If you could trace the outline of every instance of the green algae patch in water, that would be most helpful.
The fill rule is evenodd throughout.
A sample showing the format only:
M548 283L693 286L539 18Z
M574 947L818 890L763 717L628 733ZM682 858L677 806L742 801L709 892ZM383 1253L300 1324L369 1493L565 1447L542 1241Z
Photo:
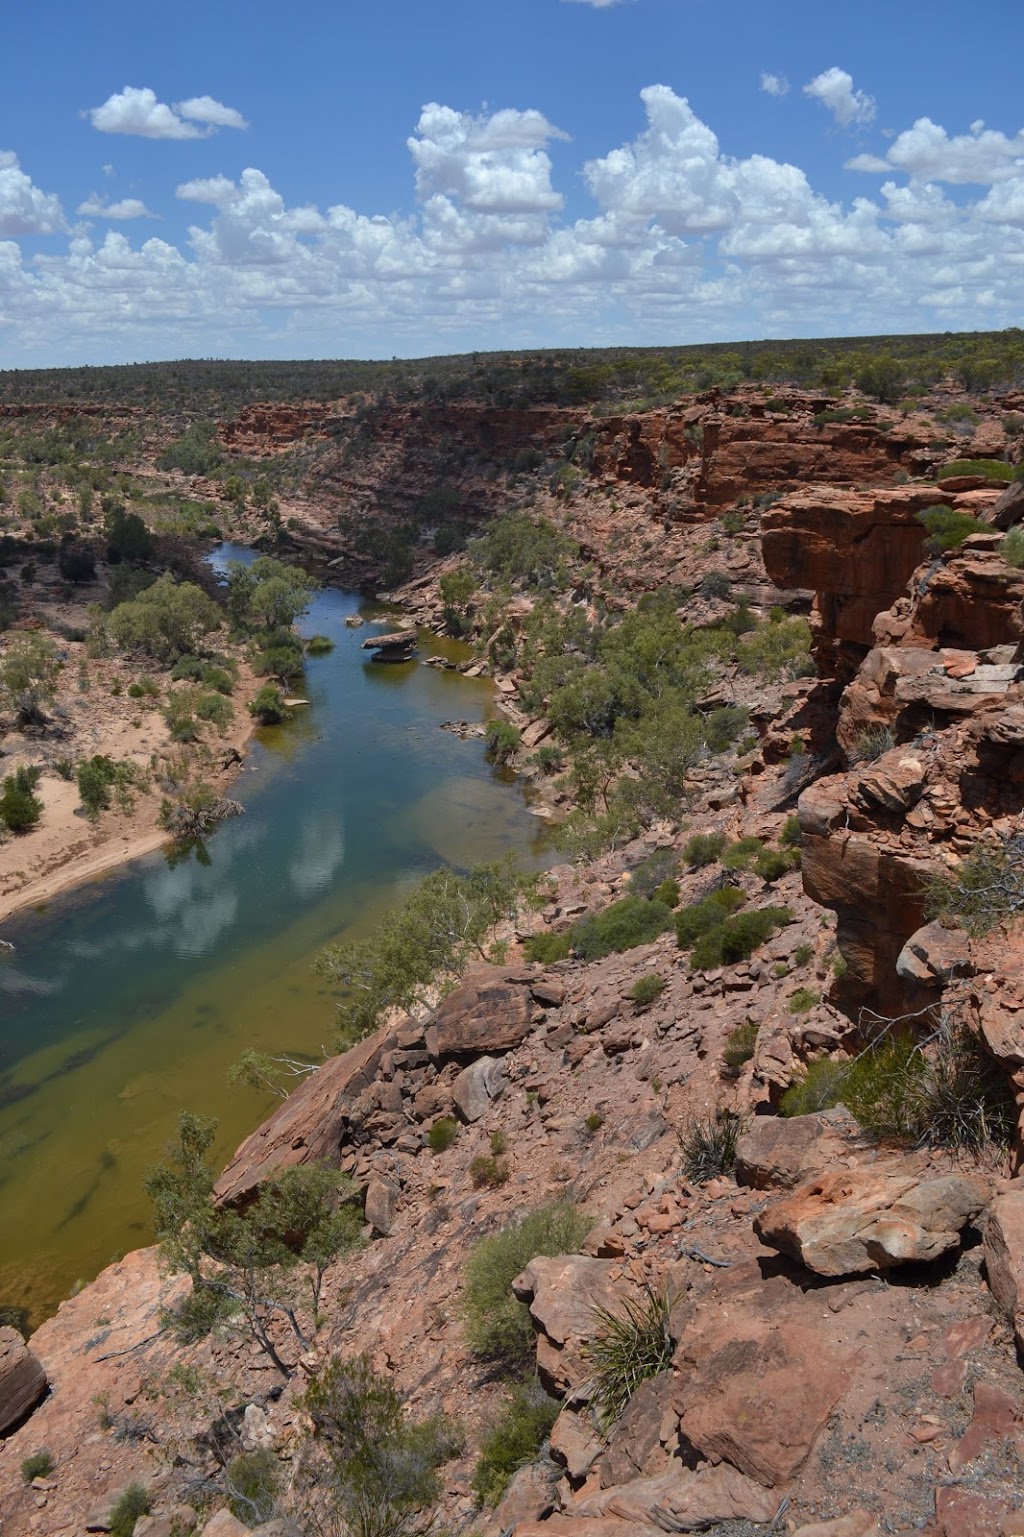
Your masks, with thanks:
M309 700L285 726L261 732L231 793L245 805L245 815L223 825L205 848L205 864L192 857L172 863L157 854L51 905L45 914L23 913L3 927L15 951L0 951L0 1308L26 1308L35 1325L75 1287L125 1251L151 1241L142 1173L161 1154L181 1106L220 1118L216 1155L222 1160L278 1101L226 1083L228 1069L246 1047L316 1059L330 1046L334 997L310 965L323 944L366 931L406 887L443 861L462 867L515 850L527 863L539 863L543 830L528 812L521 789L497 779L483 758L483 745L438 730L446 718L483 719L494 711L491 684L418 664L367 664L359 647L368 630L348 630L343 620L360 606L355 596L327 590L318 596L302 628L334 639L334 651L307 661L306 681L295 693Z

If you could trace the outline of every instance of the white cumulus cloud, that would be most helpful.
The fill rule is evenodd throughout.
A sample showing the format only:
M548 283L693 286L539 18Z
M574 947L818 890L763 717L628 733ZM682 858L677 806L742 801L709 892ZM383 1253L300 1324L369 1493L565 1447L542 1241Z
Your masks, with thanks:
M407 141L416 169L416 189L423 201L435 195L458 198L469 210L498 214L553 211L561 208L564 200L551 184L552 163L544 147L552 140L568 138L538 111L502 110L488 117L462 113L432 102L423 108L414 136Z
M156 217L140 199L128 198L108 203L101 195L94 193L77 207L77 211L80 215L105 218L111 220L128 220L143 217L152 218Z
M790 86L788 79L783 75L767 72L762 72L760 78L760 90L774 97L783 97L788 93Z
M180 140L205 138L222 126L241 128L248 126L240 113L208 96L197 97L178 103L173 107L159 101L151 88L126 86L122 91L114 93L100 106L89 110L88 116L94 128L105 133L130 135L155 139Z
M65 229L66 225L60 201L56 195L43 193L21 168L17 157L12 151L0 151L0 236L20 236L58 233Z
M1024 174L1024 129L1010 137L1001 132L986 129L981 121L973 123L968 134L950 136L945 128L924 116L895 138L883 159L872 155L857 156L847 162L847 168L856 171L889 172L895 169L915 178L955 184L977 184L988 185Z
M832 114L838 124L843 127L862 126L871 123L875 116L876 104L873 98L860 89L854 89L852 77L845 71L834 66L817 75L804 89L804 93L821 102Z

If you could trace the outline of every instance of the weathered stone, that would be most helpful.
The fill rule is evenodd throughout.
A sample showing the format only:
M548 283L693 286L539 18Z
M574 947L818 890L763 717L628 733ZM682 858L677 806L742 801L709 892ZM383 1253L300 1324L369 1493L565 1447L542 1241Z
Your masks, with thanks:
M364 1207L366 1219L377 1233L383 1236L389 1235L392 1230L400 1196L399 1188L394 1182L375 1173L371 1178L367 1188Z
M1018 1347L1024 1352L1024 1182L1017 1182L1021 1185L997 1195L992 1202L987 1213L983 1231L984 1251L988 1284L997 1302L1013 1328Z
M570 1407L562 1409L552 1429L550 1440L551 1455L560 1463L564 1465L571 1479L576 1482L585 1476L603 1449L603 1443L595 1433L589 1419L584 1419Z
M948 981L955 976L968 976L971 971L969 943L961 931L947 929L937 922L931 922L918 930L908 939L896 960L896 970L904 980L929 984Z
M819 1329L794 1322L740 1316L717 1319L703 1331L684 1338L675 1357L682 1381L675 1400L682 1434L703 1457L725 1461L768 1488L785 1483L799 1470L850 1380L850 1362L830 1345Z
M505 1081L504 1069L500 1059L485 1056L480 1058L462 1071L453 1082L451 1090L454 1105L464 1120L471 1123L477 1120L485 1113L493 1099L500 1093Z
M532 1027L532 1009L531 983L536 978L520 970L497 971L493 968L473 973L440 1004L430 1020L431 1038L435 1054L444 1057L508 1051L521 1043Z
M1009 1394L991 1383L979 1381L974 1386L974 1412L967 1430L951 1451L948 1458L950 1470L954 1475L959 1475L963 1468L988 1452L996 1450L1005 1442L1016 1438L1021 1430L1017 1404Z
M770 1521L775 1514L779 1503L776 1497L736 1468L725 1465L692 1471L677 1463L658 1477L638 1479L586 1498L571 1508L574 1513L594 1518L613 1516L621 1520L651 1527L662 1532L698 1531L730 1520Z
M224 1508L215 1513L202 1529L200 1537L249 1537L251 1529L238 1519L228 1509Z
M243 1142L218 1179L213 1193L220 1204L244 1205L255 1197L261 1184L273 1171L285 1167L328 1160L336 1162L350 1108L371 1084L382 1053L396 1045L394 1032L384 1027L342 1055L331 1059L302 1081L278 1110Z
M531 1261L511 1285L514 1294L529 1305L531 1316L539 1329L537 1364L543 1378L561 1394L584 1381L591 1374L581 1350L584 1343L594 1337L599 1327L594 1314L594 1307L614 1308L619 1296L610 1279L610 1273L617 1268L612 1262L579 1255L563 1255L554 1257L540 1256Z
M860 1128L855 1119L843 1106L813 1114L795 1117L757 1116L737 1142L735 1173L738 1184L759 1189L778 1187L791 1189L810 1176L848 1159L860 1136Z
M861 1170L827 1175L805 1185L757 1217L754 1229L763 1242L799 1260L820 1275L839 1276L892 1267L899 1264L934 1260L959 1246L961 1230L981 1212L988 1198L988 1187L981 1177L948 1175L921 1179L910 1172Z
M965 1489L939 1486L935 1492L936 1516L941 1537L998 1537L1007 1530L1004 1522L1011 1512L1009 1505L1001 1499L980 1494Z
M553 1509L558 1470L551 1461L544 1459L520 1468L513 1476L499 1504L484 1523L476 1527L482 1537L497 1537L524 1522L539 1521Z
M675 1386L674 1373L665 1371L641 1384L633 1394L619 1421L598 1469L603 1487L625 1483L640 1476L650 1476L660 1472L666 1455L661 1447L661 1428L671 1404Z
M42 1366L17 1331L11 1327L0 1327L0 1435L5 1432L33 1409L47 1391L47 1378Z
M879 1529L877 1518L861 1508L835 1519L803 1525L796 1530L792 1537L877 1537Z

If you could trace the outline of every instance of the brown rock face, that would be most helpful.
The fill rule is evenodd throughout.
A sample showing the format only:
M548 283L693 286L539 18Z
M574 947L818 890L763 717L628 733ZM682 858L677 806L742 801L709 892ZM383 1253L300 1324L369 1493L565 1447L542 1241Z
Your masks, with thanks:
M793 1188L808 1177L849 1158L857 1143L860 1129L854 1118L843 1106L810 1115L788 1118L777 1116L758 1116L737 1143L735 1170L737 1183L758 1189Z
M471 975L442 1002L431 1018L429 1043L432 1053L438 1056L478 1055L485 1052L510 1050L521 1043L532 1027L533 1005L530 987L531 975L520 970L501 972L491 968Z
M1 1327L0 1332L0 1434L4 1433L33 1409L47 1391L47 1376L39 1362L16 1330L10 1327Z
M834 1277L887 1269L900 1264L935 1260L959 1245L961 1230L982 1211L988 1198L988 1187L981 1178L972 1176L921 1177L903 1168L886 1171L862 1170L827 1175L804 1186L760 1215L753 1226L761 1241L797 1259L818 1274Z
M749 1477L729 1466L698 1469L695 1473L677 1465L658 1477L635 1480L585 1499L570 1508L570 1513L588 1516L588 1520L575 1523L577 1531L589 1537L610 1516L630 1525L624 1529L645 1533L699 1531L731 1520L771 1521L779 1501ZM550 1523L540 1531L556 1537Z
M372 1083L383 1052L395 1044L394 1034L385 1027L341 1056L329 1060L299 1086L273 1115L242 1143L216 1183L215 1196L222 1204L244 1204L256 1197L260 1185L275 1169L326 1160L337 1162L347 1112L359 1095Z
M984 1228L984 1249L989 1286L996 1300L1013 1328L1018 1347L1024 1352L1024 1186L995 1196L988 1211Z

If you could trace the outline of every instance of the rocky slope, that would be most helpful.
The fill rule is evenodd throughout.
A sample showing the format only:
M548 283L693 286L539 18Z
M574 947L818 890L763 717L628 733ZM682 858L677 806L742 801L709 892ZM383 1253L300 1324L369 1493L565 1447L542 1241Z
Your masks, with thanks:
M341 548L331 524L339 507L421 492L438 436L464 454L465 483L514 447L588 439L586 475L533 496L582 542L615 592L695 579L724 560L755 605L804 592L813 609L819 677L790 685L755 708L761 746L741 761L714 761L692 778L687 827L666 824L591 864L551 871L545 906L506 931L507 961L472 974L431 1016L399 1020L318 1071L239 1150L217 1187L222 1201L246 1203L272 1168L330 1157L353 1177L363 1208L367 1246L329 1271L315 1346L286 1386L252 1342L221 1334L186 1349L171 1346L156 1317L182 1283L161 1275L154 1250L128 1256L62 1308L30 1341L50 1392L0 1447L3 1537L103 1529L111 1494L138 1476L153 1492L156 1537L203 1523L193 1480L213 1467L208 1431L227 1407L245 1447L270 1447L288 1476L307 1426L295 1396L331 1355L367 1352L421 1411L454 1413L466 1424L468 1450L445 1467L439 1523L492 1537L652 1537L666 1531L782 1531L850 1537L925 1530L951 1537L1019 1532L1024 1506L1024 1441L1017 1348L1024 1347L1024 1186L1011 1161L880 1145L842 1108L787 1119L774 1112L809 1063L851 1045L862 1006L886 1013L954 1000L1024 1104L1024 949L1013 927L978 940L925 921L921 877L961 860L982 838L1013 828L1024 804L1024 705L1018 671L1022 581L986 532L941 559L925 553L917 511L956 504L1003 528L1014 515L993 487L940 488L910 481L942 453L926 424L814 423L823 401L786 391L775 405L753 390L638 417L592 421L571 410L511 416L456 408L371 421L363 457L338 463L322 501L295 514L326 551ZM564 1196L587 1210L593 1224L580 1254L534 1259L514 1284L534 1323L538 1375L563 1404L544 1452L516 1475L497 1511L478 1511L469 1483L476 1449L504 1390L467 1347L462 1316L466 1257L475 1242L527 1208ZM598 961L528 965L518 947L532 930L562 930L628 892L638 865L661 849L678 859L683 907L721 883L722 871L688 868L681 851L695 832L777 839L798 808L802 867L766 881L749 869L731 875L750 908L784 904L789 916L746 961L694 970L673 934ZM670 1363L642 1385L606 1434L592 1416L595 1305L617 1311L649 1285L669 1298ZM331 445L322 414L274 411L247 413L233 429L247 454L285 452L298 435ZM690 1133L724 1110L745 1117L733 1175L698 1181L685 1160ZM437 618L436 571L405 594L414 615ZM44 1446L55 1456L53 1473L24 1486L20 1462ZM431 1152L428 1131L444 1115L461 1127L447 1151ZM481 1180L472 1165L502 1145L503 1179ZM632 1000L635 983L656 974L665 986L646 1006ZM869 730L891 732L871 760L854 761ZM978 429L978 447L998 452L996 411ZM786 754L795 732L805 736L810 776ZM488 506L520 492L483 476ZM746 519L731 535L720 522L725 510ZM786 493L757 511L749 497ZM737 1067L737 1035L751 1046Z

